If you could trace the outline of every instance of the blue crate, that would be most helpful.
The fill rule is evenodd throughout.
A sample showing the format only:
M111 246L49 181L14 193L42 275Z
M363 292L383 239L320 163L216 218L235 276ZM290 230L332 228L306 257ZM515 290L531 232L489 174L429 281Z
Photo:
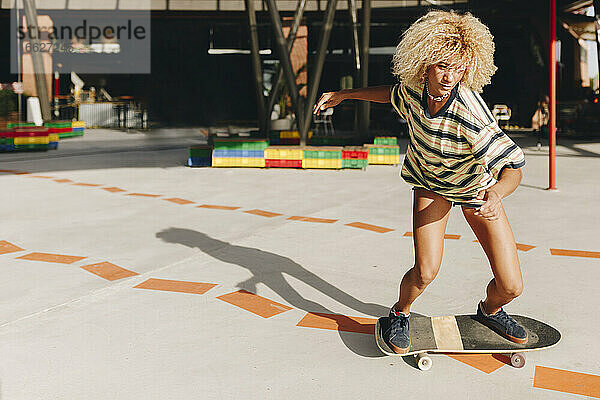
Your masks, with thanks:
M0 145L0 151L4 152L9 151L13 151L15 150L15 146L13 145Z
M188 158L187 166L192 167L211 167L212 165L212 158L202 157L192 157Z
M54 150L58 148L58 142L50 142L48 146L48 149Z
M213 157L222 158L264 158L264 150L232 150L215 149L213 152Z

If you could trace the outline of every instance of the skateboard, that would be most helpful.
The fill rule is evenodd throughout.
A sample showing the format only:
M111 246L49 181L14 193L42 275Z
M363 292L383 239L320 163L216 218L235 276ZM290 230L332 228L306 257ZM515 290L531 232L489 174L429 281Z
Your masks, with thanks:
M512 367L521 368L525 365L524 352L544 349L552 347L560 341L561 335L559 331L544 323L531 318L517 315L511 316L522 325L528 333L529 339L526 344L517 344L506 339L479 321L475 315L464 315L433 317L424 316L412 313L410 317L410 328L411 346L408 352L404 354L396 354L383 340L382 334L389 325L389 317L380 317L376 323L375 334L377 345L383 353L393 356L414 356L419 370L429 370L432 365L432 361L428 354L433 353L500 353L509 356Z

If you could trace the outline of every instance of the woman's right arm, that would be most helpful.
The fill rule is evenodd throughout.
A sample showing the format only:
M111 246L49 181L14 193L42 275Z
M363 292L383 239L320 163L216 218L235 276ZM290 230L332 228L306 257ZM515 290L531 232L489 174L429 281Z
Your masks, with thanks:
M359 100L376 102L381 103L387 103L391 102L390 95L391 86L387 85L388 86L381 86L353 89L346 89L335 92L331 92L323 93L317 102L313 110L314 113L318 115L322 111L328 108L335 107L344 100Z

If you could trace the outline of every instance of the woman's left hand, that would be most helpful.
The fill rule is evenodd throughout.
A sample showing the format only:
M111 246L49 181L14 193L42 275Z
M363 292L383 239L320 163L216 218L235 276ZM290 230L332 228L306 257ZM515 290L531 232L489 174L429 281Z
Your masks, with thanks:
M501 197L494 189L491 188L480 191L477 197L478 200L484 200L486 201L474 214L482 217L490 221L494 221L498 219L500 215L501 205Z

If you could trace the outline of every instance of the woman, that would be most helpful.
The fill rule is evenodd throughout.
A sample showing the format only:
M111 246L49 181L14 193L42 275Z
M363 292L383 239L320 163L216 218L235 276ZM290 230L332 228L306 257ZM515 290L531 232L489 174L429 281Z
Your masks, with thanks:
M432 11L419 19L405 32L394 54L392 72L401 82L393 86L384 86L324 93L313 110L318 113L347 99L353 99L386 103L391 102L394 108L408 123L410 140L401 173L402 178L413 187L413 233L415 253L415 265L403 276L398 300L390 310L391 327L382 335L396 353L407 353L410 347L409 318L411 304L435 278L441 265L445 229L452 206L461 206L463 215L480 242L489 260L494 277L487 286L487 297L478 304L477 315L479 320L513 342L527 343L528 333L501 308L523 293L523 282L514 237L501 201L516 189L522 178L521 168L525 163L523 153L501 130L479 94L496 70L493 60L494 42L488 28L470 14L440 11Z

